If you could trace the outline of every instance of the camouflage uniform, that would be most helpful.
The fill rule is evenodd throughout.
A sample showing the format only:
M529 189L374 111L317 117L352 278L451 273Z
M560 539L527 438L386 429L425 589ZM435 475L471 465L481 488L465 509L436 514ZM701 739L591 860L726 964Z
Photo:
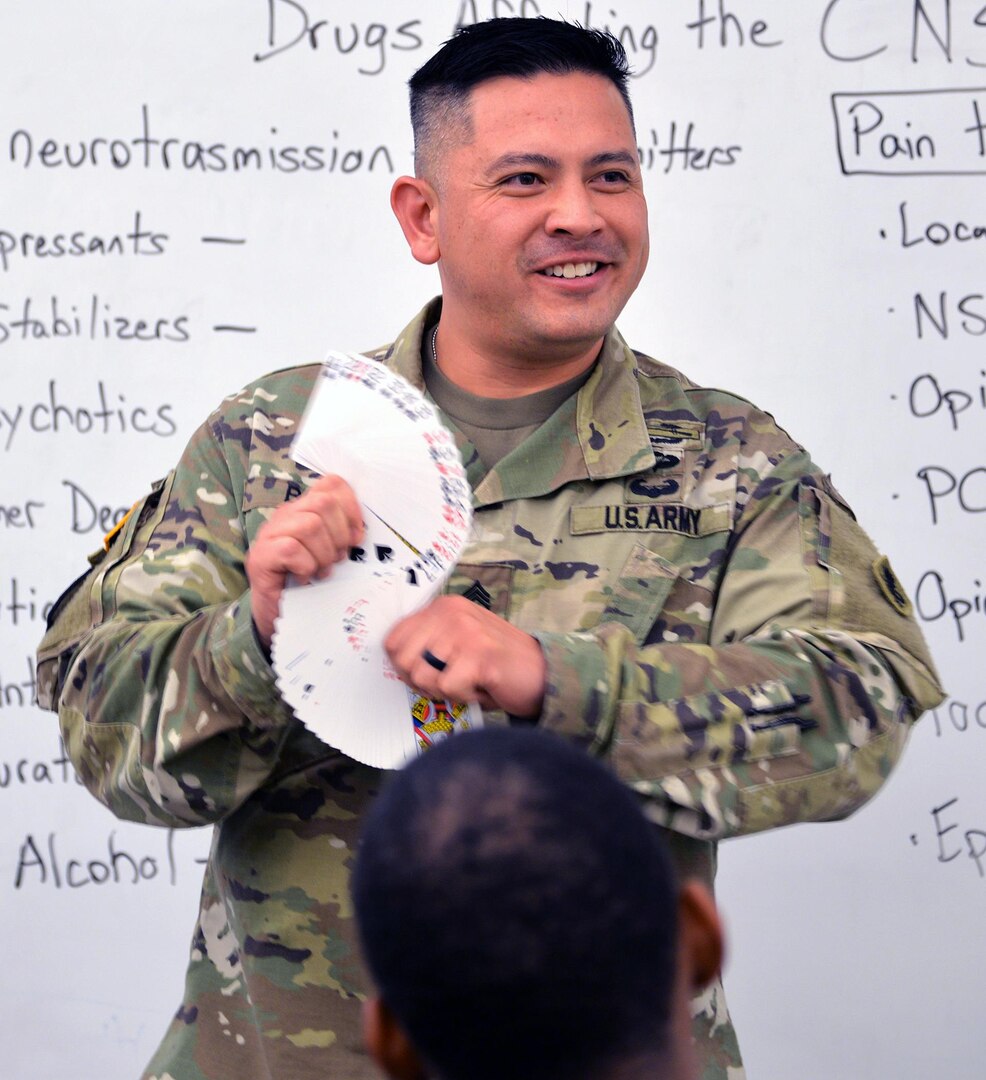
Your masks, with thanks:
M902 750L911 721L942 697L936 675L899 584L823 474L769 417L735 395L695 386L678 372L628 349L615 330L607 336L600 362L584 387L487 476L472 446L460 439L475 497L475 533L448 587L459 593L481 581L497 611L539 638L547 658L548 688L540 723L602 755L643 798L653 820L666 828L680 867L713 883L717 839L790 823L846 816L877 790ZM146 1075L159 1078L366 1077L377 1075L361 1052L357 1016L365 982L355 953L347 873L362 811L381 777L323 744L290 715L252 628L243 554L266 517L313 478L291 460L291 440L319 367L312 365L274 373L228 399L193 437L179 466L131 516L84 583L70 594L39 652L39 697L59 710L68 752L89 788L121 817L169 826L217 823L182 1005ZM720 986L695 1003L706 1078L742 1076ZM438 314L432 304L378 358L419 386L422 331Z

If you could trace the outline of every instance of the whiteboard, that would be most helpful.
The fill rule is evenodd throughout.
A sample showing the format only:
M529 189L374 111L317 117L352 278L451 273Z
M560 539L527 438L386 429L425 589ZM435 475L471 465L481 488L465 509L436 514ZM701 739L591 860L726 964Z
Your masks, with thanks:
M222 396L267 370L388 341L437 288L435 271L413 263L386 205L392 179L412 166L404 82L463 19L544 12L610 28L624 39L637 72L632 88L651 210L652 265L619 324L630 342L703 381L738 391L772 412L832 476L909 588L951 697L916 729L902 765L871 806L845 823L798 827L723 844L718 894L732 939L726 987L752 1080L980 1078L986 1045L980 1006L986 944L980 921L986 889L986 802L981 763L986 744L986 518L986 179L986 26L981 3L962 0L612 0L575 3L493 0L259 0L7 3L0 5L0 455L0 888L5 935L0 1074L14 1078L118 1080L138 1075L178 1003L208 836L118 823L78 786L62 754L54 718L32 707L32 657L46 611L115 518L175 461L186 438Z

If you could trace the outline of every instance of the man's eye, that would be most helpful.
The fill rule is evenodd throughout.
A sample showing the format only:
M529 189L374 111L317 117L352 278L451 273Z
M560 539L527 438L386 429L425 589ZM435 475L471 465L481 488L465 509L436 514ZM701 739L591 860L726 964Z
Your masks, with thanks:
M531 172L526 172L513 175L507 178L505 182L510 185L516 186L529 187L535 186L540 182L540 178L535 174Z
M628 182L628 177L625 172L618 170L610 170L600 174L600 180L608 184L618 184Z

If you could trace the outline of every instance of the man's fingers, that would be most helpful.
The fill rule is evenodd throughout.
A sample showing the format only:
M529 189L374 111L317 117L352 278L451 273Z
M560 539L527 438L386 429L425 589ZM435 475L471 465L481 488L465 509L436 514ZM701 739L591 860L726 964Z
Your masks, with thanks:
M259 637L264 645L269 645L282 591L289 575L304 583L329 576L334 565L346 557L351 546L361 541L364 531L361 508L351 487L338 476L324 476L315 481L303 495L280 506L260 529L246 556L246 570L252 593L252 613Z
M338 522L340 528L345 530L345 542L347 546L359 543L365 533L361 507L354 491L346 481L337 476L330 475L318 478L298 502L309 500L317 513Z
M482 688L478 686L479 671L468 652L451 645L435 644L430 648L422 648L410 661L408 667L408 677L413 686L433 696L464 702L477 700ZM436 662L443 666L437 667Z
M289 574L302 583L306 583L316 577L326 563L325 552L334 550L330 543L319 543L318 545L289 536L271 538L266 550L267 558L258 569L258 573L263 575L265 584L272 584L284 580Z
M264 536L258 536L258 548L262 545L261 554L267 562L280 565L289 572L296 573L296 565L299 561L299 548L314 561L313 573L339 561L347 555L351 541L351 525L337 507L332 506L319 513L318 507L304 508L278 521L271 520L269 529Z
M385 648L397 674L401 679L428 696L463 702L478 702L486 708L499 708L518 716L535 716L540 712L546 677L543 654L536 639L462 597L438 597L424 608L396 624L385 638Z

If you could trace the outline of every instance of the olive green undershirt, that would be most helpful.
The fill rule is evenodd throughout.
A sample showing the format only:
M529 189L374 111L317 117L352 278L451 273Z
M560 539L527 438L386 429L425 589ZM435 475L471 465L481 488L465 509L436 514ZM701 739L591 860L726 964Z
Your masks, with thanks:
M508 398L493 398L476 395L464 390L445 376L430 354L431 331L425 333L422 351L422 373L427 390L440 409L473 444L487 469L491 469L530 435L588 380L594 365L573 378L562 383L534 393Z

